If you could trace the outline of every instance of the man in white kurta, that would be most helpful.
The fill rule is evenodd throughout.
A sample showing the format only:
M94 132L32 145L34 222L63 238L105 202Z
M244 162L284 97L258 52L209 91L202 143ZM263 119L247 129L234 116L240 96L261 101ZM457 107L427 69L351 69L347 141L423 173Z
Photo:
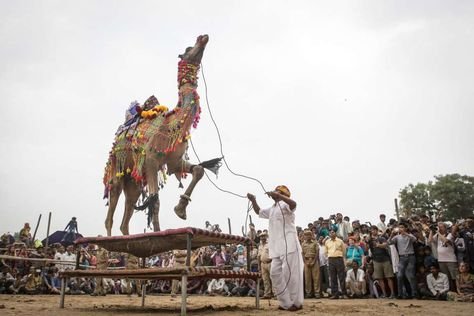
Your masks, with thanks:
M261 218L269 219L269 254L271 258L271 280L280 305L280 309L293 311L301 309L304 300L303 279L303 267L302 252L300 244L298 240L295 224L295 217L296 203L290 199L290 191L284 186L278 186L275 190L266 194L276 202L271 207L261 210L257 203L254 195L250 194L247 195L253 206L254 210Z

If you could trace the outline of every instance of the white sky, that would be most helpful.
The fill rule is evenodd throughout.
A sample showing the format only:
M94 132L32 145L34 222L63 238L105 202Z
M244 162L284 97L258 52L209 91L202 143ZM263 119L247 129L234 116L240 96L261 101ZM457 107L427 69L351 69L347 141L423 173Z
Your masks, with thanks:
M233 171L261 179L268 190L285 183L298 203L296 224L303 226L319 217L341 211L354 219L375 222L381 210L392 216L398 191L410 182L426 182L435 175L449 173L474 174L474 119L474 1L82 1L0 1L0 90L1 104L0 233L18 231L27 220L34 227L39 214L44 214L37 237L45 238L48 212L52 211L52 231L63 229L72 216L77 216L80 232L85 235L105 234L104 222L106 213L102 181L103 171L116 129L124 121L124 111L133 99L142 103L152 94L171 109L177 102L176 78L178 55L201 34L209 34L210 38L203 60L211 109L222 134L225 155ZM188 209L188 221L181 221L172 210L182 192L173 176L162 192L160 217L162 229L190 226L202 227L207 219L227 230L227 218L231 218L233 233L239 233L245 220L247 201L218 191L205 179L197 186ZM202 75L199 86L203 110L198 128L193 131L193 141L201 160L220 156L218 139L206 106ZM254 192L263 207L271 204L257 183L235 177L222 168L217 183L224 188L242 194ZM144 232L146 217L141 211L131 219L130 233ZM115 215L114 234L119 234L122 211L121 205ZM268 225L252 216L259 229ZM196 160L190 149L191 160Z

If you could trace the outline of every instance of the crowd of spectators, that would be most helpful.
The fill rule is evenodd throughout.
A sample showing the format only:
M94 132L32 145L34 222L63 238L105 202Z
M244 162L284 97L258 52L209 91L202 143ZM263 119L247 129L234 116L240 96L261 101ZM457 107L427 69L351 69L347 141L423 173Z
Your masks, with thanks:
M327 297L331 299L355 298L430 299L441 300L474 301L474 239L474 220L470 218L452 223L441 220L432 221L429 216L415 216L405 219L386 221L386 217L382 214L377 224L363 223L338 213L326 219L321 217L304 228L297 227L302 249L305 279L304 286L306 298L320 298ZM17 240L5 233L1 239L1 258L0 294L59 294L60 285L59 272L75 268L78 254L79 269L134 269L143 265L140 259L126 253L109 252L95 245L77 249L72 245L65 247L58 243L46 248L28 238L27 224ZM248 257L247 248L239 244L219 245L203 247L193 252L190 265L234 270L247 269L247 258L250 257L250 270L262 272L261 297L270 298L275 294L272 288L270 274L271 259L268 254L268 230L257 230L251 222L245 235L254 242ZM66 287L66 292L70 294L104 295L109 294L141 294L141 282L124 279L69 278ZM189 281L187 290L188 294L239 296L256 296L256 282L249 279L194 279ZM185 252L176 250L146 258L146 267L174 267L185 264ZM180 281L150 280L145 283L147 293L176 295L180 290ZM220 232L219 226L206 223L206 229ZM33 260L19 260L11 257L22 257Z

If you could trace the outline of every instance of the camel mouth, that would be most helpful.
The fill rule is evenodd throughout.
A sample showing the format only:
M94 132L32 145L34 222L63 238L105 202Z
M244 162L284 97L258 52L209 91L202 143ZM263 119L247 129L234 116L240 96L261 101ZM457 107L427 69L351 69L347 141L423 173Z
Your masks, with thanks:
M179 55L179 58L193 64L198 65L201 63L201 59L202 59L205 48L209 40L209 36L207 34L205 35L199 35L194 46L193 47L189 47L186 49L184 54Z

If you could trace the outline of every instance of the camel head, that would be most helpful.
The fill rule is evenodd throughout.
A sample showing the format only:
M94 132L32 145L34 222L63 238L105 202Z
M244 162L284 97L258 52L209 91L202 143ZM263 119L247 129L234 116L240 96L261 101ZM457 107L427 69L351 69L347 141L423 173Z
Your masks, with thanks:
M195 65L199 65L203 56L203 53L209 39L209 35L199 35L194 46L186 48L185 53L178 56L182 60Z

